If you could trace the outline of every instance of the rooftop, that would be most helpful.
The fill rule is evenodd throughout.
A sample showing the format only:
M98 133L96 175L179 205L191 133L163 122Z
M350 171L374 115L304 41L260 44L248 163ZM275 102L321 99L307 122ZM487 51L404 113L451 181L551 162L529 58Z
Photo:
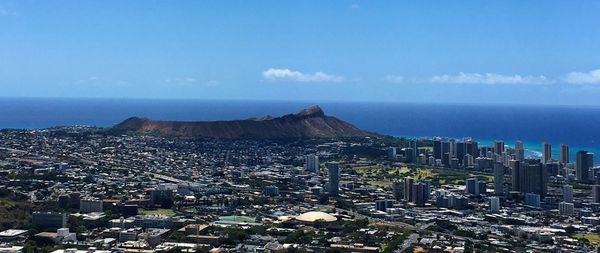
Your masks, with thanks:
M300 215L296 217L297 220L305 222L314 222L318 220L323 220L327 222L332 222L337 220L337 218L327 213L318 211L310 211L312 212L307 212Z
M2 231L0 233L0 237L12 237L22 235L28 232L27 230L9 229L8 230Z

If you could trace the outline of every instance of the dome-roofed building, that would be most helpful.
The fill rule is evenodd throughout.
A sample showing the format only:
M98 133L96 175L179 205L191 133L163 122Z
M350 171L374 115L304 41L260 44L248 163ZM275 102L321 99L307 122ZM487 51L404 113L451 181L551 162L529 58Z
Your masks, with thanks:
M337 218L327 213L318 211L311 211L302 214L295 217L296 220L303 222L312 223L318 220L322 220L326 222L333 222L337 220Z

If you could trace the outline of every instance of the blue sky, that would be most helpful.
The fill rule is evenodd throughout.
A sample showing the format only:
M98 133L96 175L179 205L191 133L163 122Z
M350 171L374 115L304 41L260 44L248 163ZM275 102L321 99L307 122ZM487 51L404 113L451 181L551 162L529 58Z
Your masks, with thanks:
M99 97L311 100L542 104L600 105L600 1L288 1L54 1L0 0L0 96Z

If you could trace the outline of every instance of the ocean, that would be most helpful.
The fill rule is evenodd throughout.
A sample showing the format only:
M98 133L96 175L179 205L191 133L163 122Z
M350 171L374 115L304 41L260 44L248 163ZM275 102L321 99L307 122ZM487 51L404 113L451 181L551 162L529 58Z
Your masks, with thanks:
M324 102L312 101L302 102L219 100L121 99L61 98L0 98L0 128L25 128L29 129L71 125L86 125L102 127L109 127L131 116L140 116L154 119L173 120L220 120L241 119L266 115L278 116L295 112L312 105L318 104L326 113L350 122L363 129L375 132L397 136L420 137L446 136L456 138L471 137L483 143L488 143L497 139L505 141L507 145L513 145L515 140L522 140L531 152L540 151L542 142L553 143L553 157L558 157L559 143L569 144L573 159L576 150L584 149L596 153L595 160L600 162L600 107L543 106L531 105L489 105L455 104L384 103L370 102Z

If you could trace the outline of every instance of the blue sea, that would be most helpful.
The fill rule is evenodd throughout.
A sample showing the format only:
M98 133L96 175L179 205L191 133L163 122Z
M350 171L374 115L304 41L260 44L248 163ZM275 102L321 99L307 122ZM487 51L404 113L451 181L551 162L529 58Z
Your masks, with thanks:
M539 151L542 141L553 143L553 156L558 157L559 143L570 144L572 156L578 149L585 149L596 153L595 160L600 161L600 107L541 106L533 105L492 105L393 103L341 102L295 102L273 101L137 99L13 98L0 98L0 128L43 128L68 125L87 125L103 127L109 127L131 116L140 116L154 119L173 120L220 120L239 119L267 115L278 116L298 111L306 107L317 104L328 114L350 122L363 129L396 136L424 137L443 136L458 138L468 136L485 143L500 139L511 145L517 140L522 140L530 151Z

